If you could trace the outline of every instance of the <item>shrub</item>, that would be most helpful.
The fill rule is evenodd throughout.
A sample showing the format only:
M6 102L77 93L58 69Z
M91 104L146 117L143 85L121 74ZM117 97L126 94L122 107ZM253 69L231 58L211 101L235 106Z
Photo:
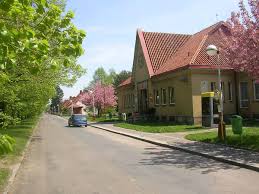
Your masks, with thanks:
M13 151L13 147L15 143L15 140L11 137L7 135L0 135L0 155L6 154L11 152Z

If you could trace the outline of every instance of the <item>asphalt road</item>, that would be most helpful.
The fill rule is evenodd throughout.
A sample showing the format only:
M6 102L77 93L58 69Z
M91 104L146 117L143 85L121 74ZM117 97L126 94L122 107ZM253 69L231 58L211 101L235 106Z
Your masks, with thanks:
M182 152L161 147L118 135L90 127L85 128L67 127L64 119L49 115L44 115L35 133L27 154L11 189L10 193L17 194L109 194L137 194L141 193L150 194L190 194L219 194L228 193L242 194L259 193L259 173Z

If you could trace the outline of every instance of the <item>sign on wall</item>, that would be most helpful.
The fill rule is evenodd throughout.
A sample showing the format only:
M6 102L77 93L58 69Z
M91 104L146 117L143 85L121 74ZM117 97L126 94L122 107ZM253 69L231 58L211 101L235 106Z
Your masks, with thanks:
M209 90L209 86L208 81L201 81L201 87L200 85L201 89L201 93L208 92Z

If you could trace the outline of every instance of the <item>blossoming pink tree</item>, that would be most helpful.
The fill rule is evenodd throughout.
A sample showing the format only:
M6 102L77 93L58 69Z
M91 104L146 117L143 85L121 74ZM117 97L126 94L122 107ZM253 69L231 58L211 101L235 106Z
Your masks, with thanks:
M248 0L250 10L247 10L243 0L240 0L239 5L240 11L236 13L232 13L231 17L226 23L230 31L231 35L225 43L224 49L229 65L237 71L245 72L254 78L259 79L259 0Z
M112 85L104 85L99 82L97 82L93 87L91 91L93 92L88 91L85 94L81 99L83 103L89 106L93 106L93 105L97 108L98 112L98 116L100 116L100 115L106 108L113 107L116 105L116 100L115 91Z

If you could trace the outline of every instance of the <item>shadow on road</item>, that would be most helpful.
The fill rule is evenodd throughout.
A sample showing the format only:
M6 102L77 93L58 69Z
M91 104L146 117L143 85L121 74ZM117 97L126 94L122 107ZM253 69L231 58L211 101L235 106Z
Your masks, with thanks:
M190 154L176 150L164 148L157 148L152 147L148 148L145 148L144 154L145 158L140 161L140 164L145 165L168 165L168 166L172 165L179 168L184 168L194 170L201 170L202 174L206 174L220 170L225 169L239 169L239 167L234 166L224 163L209 159L199 156Z

